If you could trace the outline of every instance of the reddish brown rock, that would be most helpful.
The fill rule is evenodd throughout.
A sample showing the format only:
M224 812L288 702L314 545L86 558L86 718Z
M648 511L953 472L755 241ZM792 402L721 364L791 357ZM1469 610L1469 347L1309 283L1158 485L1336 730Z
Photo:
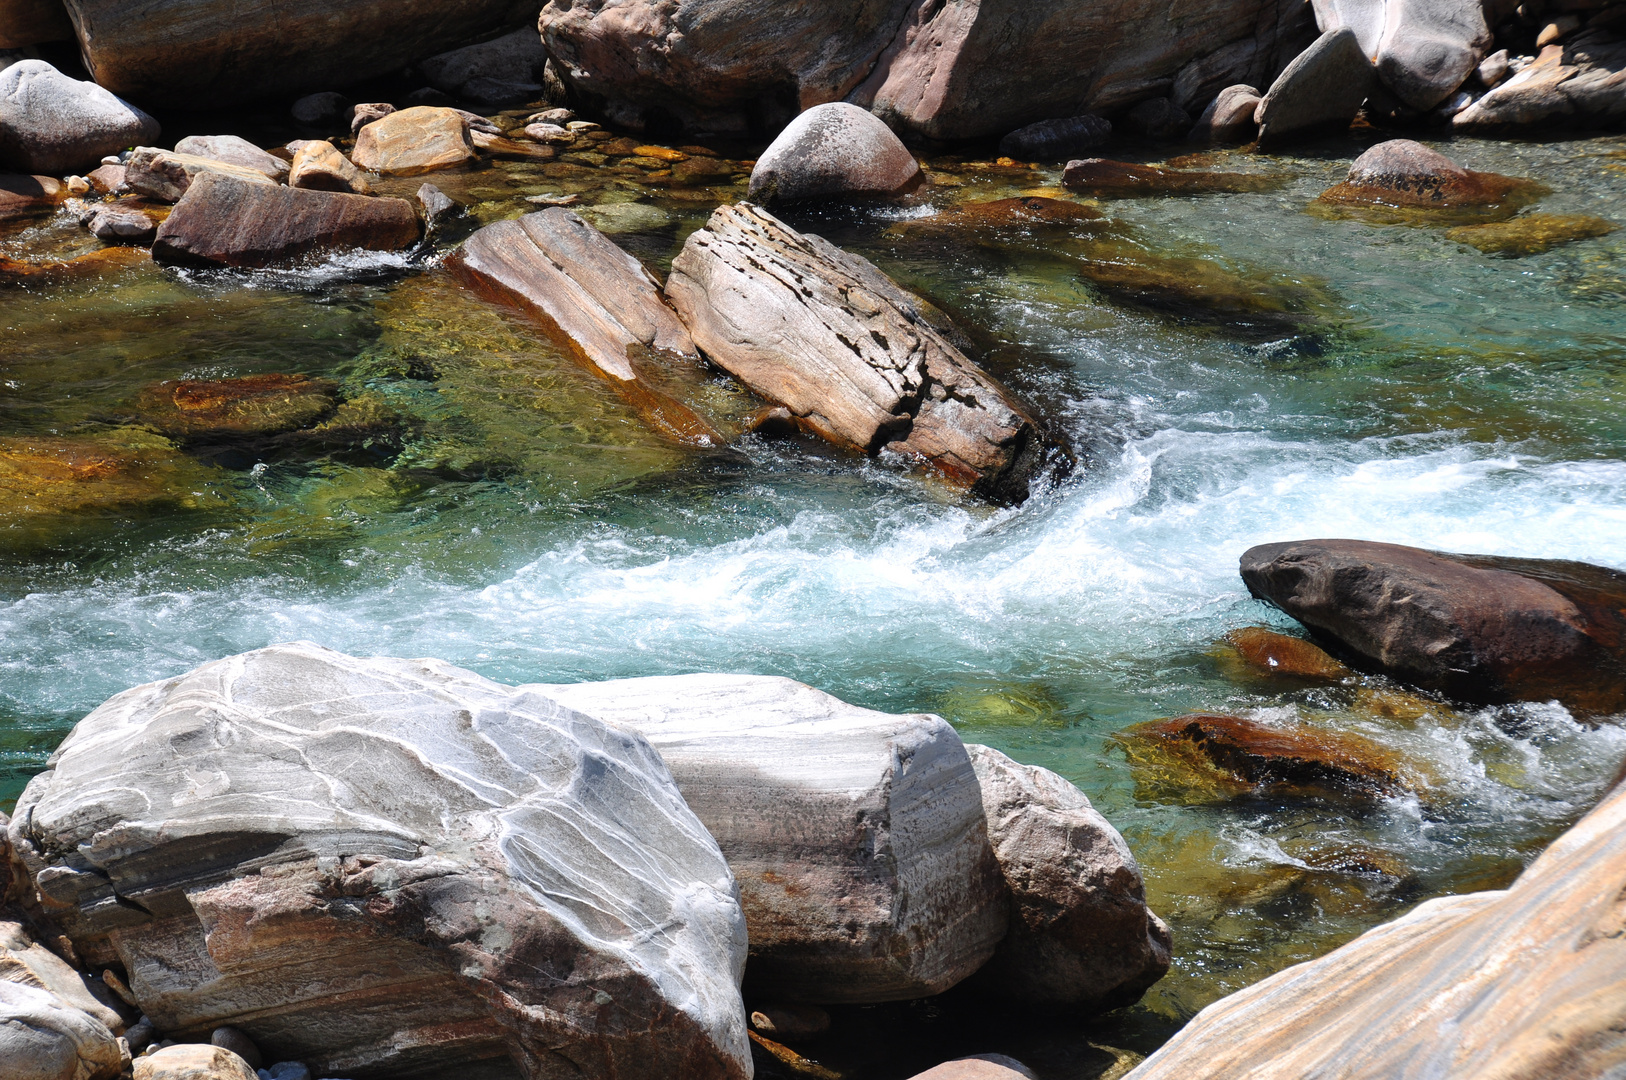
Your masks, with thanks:
M1442 154L1414 141L1399 139L1381 143L1364 152L1352 165L1346 181L1322 192L1317 201L1327 204L1433 210L1484 208L1501 210L1510 214L1548 190L1531 181L1489 173L1466 170Z
M60 182L50 177L21 174L0 174L0 221L16 218L33 216L54 211L66 197L66 192Z
M362 127L357 134L352 157L357 166L384 176L411 176L462 165L476 157L468 123L456 109L418 106L388 114Z
M1348 540L1309 540L1252 547L1241 558L1241 574L1251 593L1270 602L1375 669L1466 702L1557 699L1581 711L1611 713L1626 708L1626 573L1582 563L1445 554L1397 545Z
M947 1062L917 1074L910 1080L1037 1080L1036 1074L1016 1060L1000 1054L983 1054Z
M0 255L0 286L25 282L49 282L70 280L116 272L149 262L149 256L146 248L118 246L105 248L61 261L39 261L15 260Z
M639 262L574 213L557 207L484 227L468 239L450 262L455 272L495 299L521 305L558 343L617 388L658 432L692 445L718 445L722 436L693 410L651 386L638 372L637 361L659 351L696 364L700 358L688 331L661 298L655 280Z
M127 169L124 165L105 164L85 175L94 190L101 194L121 194L128 190L127 183Z
M1245 627L1226 633L1225 639L1253 671L1268 675L1317 680L1339 681L1354 674L1348 667L1311 642L1260 627Z
M1062 182L1070 189L1101 197L1146 197L1182 194L1256 192L1280 187L1284 181L1280 176L1183 170L1094 158L1068 162Z
M1041 196L1022 196L1004 199L961 203L927 218L912 218L898 223L895 228L900 232L941 231L949 232L968 231L1012 232L1039 227L1100 227L1104 222L1103 214L1095 208L1081 203Z
M60 0L0 0L0 49L22 49L38 44L73 39L74 29Z
M411 203L406 200L317 191L247 182L218 174L199 175L160 228L153 247L153 259L164 265L266 267L312 255L355 249L400 250L419 240L421 224Z
M365 195L372 192L363 172L327 141L305 141L294 154L288 177L289 186L302 189L343 192Z
M142 392L137 405L143 420L172 438L188 439L206 436L277 434L310 426L331 414L338 404L338 385L329 380L301 375L269 374L214 380L179 380L160 382Z
M1031 418L1003 388L979 369L945 337L946 319L866 262L816 236L799 234L759 207L742 203L717 209L705 228L691 235L673 266L666 292L705 355L761 395L790 409L802 427L840 446L873 455L885 449L927 464L954 482L995 499L1020 501L1043 456L1043 439Z
M262 170L202 156L148 147L137 147L126 163L125 183L131 190L164 202L176 202L185 194L196 177L203 172L228 176L244 183L275 186L278 182Z
M500 159L544 162L553 160L559 152L553 147L531 139L513 139L472 129L469 136L475 149L486 156Z

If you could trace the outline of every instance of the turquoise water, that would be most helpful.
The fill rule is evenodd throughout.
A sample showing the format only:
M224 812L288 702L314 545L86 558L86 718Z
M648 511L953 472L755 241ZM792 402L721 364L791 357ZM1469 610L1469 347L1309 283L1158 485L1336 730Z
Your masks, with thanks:
M1176 929L1176 967L1139 1008L1087 1027L1068 1017L981 1033L1012 1047L1059 1030L1106 1045L1147 1049L1200 1006L1288 963L1314 956L1431 895L1500 886L1586 808L1626 754L1626 731L1614 722L1582 724L1555 704L1459 711L1433 701L1408 720L1366 710L1344 688L1278 688L1235 676L1211 653L1229 628L1292 623L1247 597L1235 568L1252 543L1307 537L1357 537L1452 550L1626 564L1626 232L1517 260L1485 256L1432 229L1324 219L1303 210L1360 148L1340 140L1269 160L1239 156L1218 166L1286 174L1275 192L1100 203L1148 253L1206 259L1256 291L1290 284L1312 300L1298 328L1166 315L1107 297L1077 274L1091 237L1039 229L972 238L918 228L953 203L1055 188L1058 173L1009 174L943 158L938 178L911 206L786 215L860 253L953 313L987 364L1057 429L1079 463L1017 508L991 509L883 463L754 436L718 452L682 451L647 435L622 403L514 317L462 294L425 258L349 259L300 273L175 275L144 267L96 281L0 292L0 435L127 431L134 391L158 379L293 371L328 376L406 417L399 457L298 458L186 475L189 506L137 514L74 514L0 534L0 806L7 806L73 721L115 691L269 642L302 638L357 654L436 655L506 682L583 680L708 670L788 675L869 707L940 712L973 739L1066 774L1123 830L1146 868L1152 904ZM1182 800L1140 784L1117 736L1133 723L1200 709L1305 721L1386 745L1428 778L1418 794L1364 809L1317 803ZM584 203L637 203L618 239L659 270L729 187L695 194L502 165L446 186L491 219L525 211L522 194L580 189ZM1619 216L1626 203L1626 138L1523 144L1459 141L1443 148L1467 167L1537 177L1554 189L1541 211ZM0 253L78 240L60 223L0 236ZM722 414L751 404L725 377L706 375L696 392ZM1390 868L1383 873L1327 871L1327 853L1350 848ZM828 1053L858 1075L891 1076L881 1058L839 1046ZM907 1010L890 1023L935 1029Z

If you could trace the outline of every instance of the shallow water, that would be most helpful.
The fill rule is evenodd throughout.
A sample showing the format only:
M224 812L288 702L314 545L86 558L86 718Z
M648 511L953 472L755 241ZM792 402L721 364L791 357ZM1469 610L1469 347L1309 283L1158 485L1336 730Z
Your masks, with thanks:
M185 503L141 513L0 514L0 808L8 806L74 720L116 690L275 641L304 637L348 652L440 656L502 681L565 681L709 670L789 675L869 707L940 712L972 739L1068 775L1124 833L1146 870L1151 904L1175 928L1177 963L1140 1006L1086 1025L1070 1017L966 1020L964 1003L849 1011L837 1024L866 1038L823 1045L820 1058L855 1077L905 1076L945 1049L1021 1051L1050 1076L1099 1076L1115 1067L1106 1046L1146 1052L1202 1005L1288 964L1312 957L1432 895L1500 886L1583 811L1626 755L1626 728L1578 721L1555 704L1463 711L1416 697L1385 714L1345 687L1281 687L1239 676L1215 650L1227 629L1292 622L1247 597L1235 570L1242 549L1263 541L1339 535L1462 551L1626 564L1626 232L1515 260L1483 255L1431 228L1331 220L1304 211L1362 146L1338 139L1278 159L1219 154L1215 168L1284 173L1286 185L1268 192L1096 203L1146 254L1211 262L1248 294L1292 291L1292 318L1249 322L1145 307L1102 292L1078 274L1102 240L1088 229L945 234L929 228L934 212L967 201L1058 190L1059 174L933 159L935 182L905 206L786 215L864 255L953 314L989 367L1052 424L1078 460L1018 508L990 509L894 465L752 436L725 450L683 450L646 432L628 406L511 314L472 299L435 269L436 255L354 258L279 274L176 274L145 267L86 282L0 291L0 435L131 435L135 392L157 379L295 372L326 376L399 420L399 450L198 465L176 474ZM1139 722L1201 708L1361 734L1399 753L1418 778L1414 794L1373 805L1193 799L1133 768L1122 731ZM717 200L743 197L743 188L660 189L591 169L561 179L533 166L503 166L438 181L489 221L531 209L523 195L574 190L625 246L661 271ZM1553 189L1540 211L1608 216L1626 206L1626 138L1544 143L1453 142L1443 149L1469 168L1538 177ZM673 372L692 397L725 421L755 404L724 376ZM94 246L61 222L0 235L0 252Z

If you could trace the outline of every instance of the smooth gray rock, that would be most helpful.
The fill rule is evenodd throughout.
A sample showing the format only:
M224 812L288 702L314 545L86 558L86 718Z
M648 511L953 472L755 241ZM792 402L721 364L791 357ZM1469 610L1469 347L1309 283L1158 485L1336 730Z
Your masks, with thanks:
M108 243L129 243L143 246L150 245L156 235L159 223L149 214L135 206L122 206L117 203L99 205L87 223L88 230L99 239Z
M189 136L176 143L175 152L213 160L257 171L274 180L286 180L290 169L289 163L271 154L243 138L233 135Z
M942 314L898 286L865 259L845 252L816 235L798 233L759 207L744 202L715 210L705 228L691 234L673 265L665 290L704 355L769 401L789 408L799 426L844 448L872 454L886 450L934 469L950 481L1000 501L1020 502L1043 459L1044 443L1035 423L1009 393L974 364L948 339L955 331Z
M210 1036L210 1044L229 1051L241 1058L252 1069L258 1069L263 1063L263 1057L252 1039L239 1029L231 1026L223 1026L215 1029Z
M764 999L828 1004L901 1000L936 994L967 977L987 960L1005 929L1007 905L988 841L976 775L961 740L944 720L927 714L891 715L860 708L790 679L740 675L692 675L535 688L570 708L642 734L662 754L686 800L717 840L740 886L749 932L748 990Z
M1113 129L1110 121L1091 113L1078 116L1041 121L1021 128L1004 136L997 148L1002 156L1045 162L1065 161L1086 155L1088 151L1105 144L1109 139Z
M97 1019L44 988L0 977L0 1074L8 1080L112 1080L121 1072L123 1056L113 1032Z
M470 84L478 80L528 86L539 95L547 56L538 30L532 24L492 40L438 54L420 62L417 69L432 87L453 96L484 100L477 91L470 93Z
M1318 26L1324 32L1347 27L1355 34L1363 53L1374 61L1382 83L1409 107L1421 111L1431 110L1449 98L1474 71L1493 42L1482 4L1476 0L1313 0Z
M1192 140L1217 143L1249 141L1257 131L1256 114L1262 98L1257 89L1246 85L1236 85L1223 89L1202 114L1191 133Z
M433 184L423 183L417 191L416 195L427 223L431 228L461 211L461 206Z
M838 102L812 107L793 120L759 157L751 175L748 198L765 204L831 197L883 197L904 193L918 184L922 173L914 156L882 121L857 106Z
M1122 836L1074 785L1047 769L1023 765L986 746L967 745L979 785L991 843L1012 900L1009 929L992 959L974 977L973 984L982 992L1007 1002L1095 1011L1130 1005L1167 971L1171 957L1170 929L1146 906L1142 873Z
M61 925L90 964L122 962L141 1007L169 1037L198 1040L223 1023L238 1027L276 1056L301 1059L322 1076L605 1076L641 1080L678 1076L745 1080L751 1068L738 983L745 957L745 927L732 878L717 845L684 802L665 765L645 739L575 712L532 690L502 686L436 660L355 659L304 642L239 655L115 696L80 722L22 796L9 835Z
M349 99L336 91L324 91L307 95L296 100L289 110L294 120L302 124L313 126L337 126L352 107Z
M11 167L26 172L59 175L93 169L102 157L132 145L156 141L161 129L156 119L96 84L72 79L42 60L23 60L0 71L0 167Z
M1339 125L1347 127L1378 83L1376 70L1362 50L1355 32L1346 27L1325 32L1280 74L1261 101L1256 114L1261 145L1276 142L1296 134Z
M259 169L246 167L212 158L148 147L137 147L126 164L125 183L130 190L155 199L171 203L179 201L190 188L196 177L205 173L226 176L244 183L276 186L277 180Z

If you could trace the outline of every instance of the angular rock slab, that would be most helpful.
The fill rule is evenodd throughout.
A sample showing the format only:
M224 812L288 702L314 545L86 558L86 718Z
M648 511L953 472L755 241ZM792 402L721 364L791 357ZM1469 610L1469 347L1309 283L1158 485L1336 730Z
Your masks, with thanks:
M453 269L483 292L519 305L539 320L546 332L588 367L610 380L657 430L679 440L697 445L720 445L723 437L688 407L653 388L639 374L633 359L654 349L697 363L700 356L686 328L661 298L655 280L637 260L573 212L557 207L485 226L470 237L449 262Z
M507 688L436 660L355 659L304 642L261 649L118 694L81 721L23 795L9 834L47 906L90 964L121 962L144 1012L170 1037L201 1041L218 1025L237 1026L271 1057L304 1060L319 1076L390 1077L507 1075L730 1078L751 1075L738 981L745 956L745 926L726 863L648 743L527 690Z
M893 132L873 114L850 104L837 102L819 105L802 113L781 132L758 159L750 178L748 199L765 203L834 197L885 197L904 193L918 184L922 175L918 162Z
M979 991L1009 1002L1095 1011L1131 1004L1168 971L1172 941L1169 928L1146 906L1142 874L1125 840L1074 785L1047 769L1023 765L986 746L967 745L979 783L990 839L1012 901L1009 929L992 959L972 979Z
M864 260L815 235L799 234L762 209L743 203L716 209L705 228L692 234L674 263L665 291L704 354L759 394L790 409L800 425L835 444L871 454L886 449L925 462L955 482L996 499L1020 501L1039 462L1042 441L1034 423L1007 392L963 355L934 324L943 318Z
M245 139L233 135L189 136L177 141L175 152L212 159L260 172L272 180L285 180L289 172L289 163L271 154Z
M359 249L394 251L417 242L422 228L412 204L405 200L290 188L205 172L196 177L183 197L159 229L153 245L153 259L163 265L257 268L283 264L314 254Z
M132 191L166 202L177 202L186 193L195 177L203 173L214 173L231 177L245 183L275 186L278 180L260 168L248 167L214 158L149 147L135 147L126 165L125 183Z
M1626 39L1598 31L1587 31L1563 45L1552 44L1543 48L1535 63L1500 84L1453 118L1454 129L1472 132L1489 132L1541 125L1605 128L1618 125L1626 115Z
M1006 906L1000 874L987 838L976 773L958 737L947 723L931 714L893 715L862 709L789 679L739 675L689 675L535 688L572 709L639 732L660 751L690 806L716 838L740 886L750 939L747 987L763 999L831 1004L903 1000L937 994L970 975L988 959L1006 929Z
M359 128L351 158L357 166L387 176L411 176L464 164L476 157L467 122L457 109L419 106L393 112Z
M1261 145L1298 133L1350 123L1378 83L1376 70L1362 49L1354 31L1346 27L1325 32L1278 75L1256 109Z
M1490 703L1554 698L1590 714L1626 710L1626 573L1576 562L1446 554L1398 545L1349 540L1307 540L1256 546L1241 555L1240 574L1253 596L1275 605L1363 664L1464 701Z
M154 118L95 83L73 80L42 60L24 60L0 70L0 168L8 167L27 172L57 175L94 168L101 158L130 146L156 140L161 128Z
M1483 892L1431 899L1398 920L1380 926L1321 958L1286 970L1209 1006L1125 1080L1296 1080L1321 1076L1358 1080L1428 1077L1432 1080L1544 1080L1616 1077L1626 1071L1626 934L1622 934L1621 896L1626 888L1626 787L1618 786L1599 806L1551 845L1505 892Z

